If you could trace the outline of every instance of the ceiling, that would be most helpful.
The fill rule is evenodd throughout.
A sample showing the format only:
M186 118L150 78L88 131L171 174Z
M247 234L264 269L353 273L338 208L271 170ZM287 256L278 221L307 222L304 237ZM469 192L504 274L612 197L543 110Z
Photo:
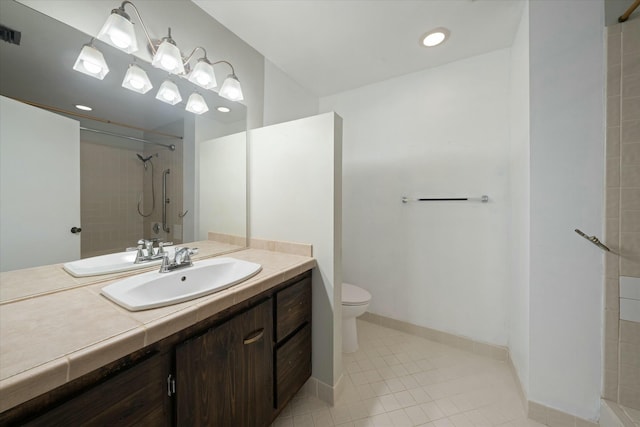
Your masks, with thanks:
M524 4L523 0L241 0L191 0L197 5L253 47L301 85L317 96L326 96L502 48L511 47L519 23ZM420 36L435 27L446 27L452 34L446 42L436 48L424 48L418 44Z

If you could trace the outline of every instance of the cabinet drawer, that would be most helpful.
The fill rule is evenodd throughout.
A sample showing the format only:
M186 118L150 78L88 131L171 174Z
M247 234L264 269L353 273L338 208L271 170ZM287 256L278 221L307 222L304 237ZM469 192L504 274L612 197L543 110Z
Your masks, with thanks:
M310 324L306 324L306 326L297 333L276 352L276 404L279 409L290 400L311 375L311 328Z
M279 342L304 323L311 320L311 278L307 277L300 282L289 287L277 293L276 300L276 342Z

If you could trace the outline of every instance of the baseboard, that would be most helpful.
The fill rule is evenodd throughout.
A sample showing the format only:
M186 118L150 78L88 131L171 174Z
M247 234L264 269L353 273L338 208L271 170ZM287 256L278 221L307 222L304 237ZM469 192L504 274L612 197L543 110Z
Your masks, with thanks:
M344 388L344 383L343 379L344 375L341 375L334 386L325 383L313 377L310 377L302 388L306 394L316 397L330 405L334 406L339 396Z
M528 414L529 410L529 402L527 398L527 394L516 369L511 356L510 349L508 352L508 362L511 373L513 378L516 383L517 389L526 414Z
M504 361L508 360L508 350L506 347L480 342L469 338L416 325L406 322L367 312L358 318L385 327L397 330L421 337L480 355L486 356L496 360Z
M594 421L586 420L570 414L532 401L528 401L528 418L551 427L566 427L570 426L581 427L598 427L598 423Z

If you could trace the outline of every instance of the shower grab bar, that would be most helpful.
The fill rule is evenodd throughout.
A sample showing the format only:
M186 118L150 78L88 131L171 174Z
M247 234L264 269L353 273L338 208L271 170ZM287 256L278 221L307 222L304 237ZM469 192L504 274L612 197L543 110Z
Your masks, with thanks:
M414 202L419 201L478 201L486 204L489 200L489 196L485 195L481 195L483 196L477 198L469 197L463 197L441 198L410 198L406 196L402 196L402 203Z
M589 241L600 248L608 252L612 251L605 245L595 236L589 236L580 230L578 229L573 230L582 237Z
M174 144L165 144L144 139L128 136L112 132L83 127L81 125L80 130L85 131L106 135L112 136L125 139L141 142L148 144L152 144L162 146L172 151L175 151L176 147Z
M167 219L166 210L167 206L170 202L170 200L167 196L167 176L170 172L170 169L165 169L163 172L163 192L162 196L163 202L162 207L163 205L162 212L162 227L163 231L169 233L170 229L167 224Z

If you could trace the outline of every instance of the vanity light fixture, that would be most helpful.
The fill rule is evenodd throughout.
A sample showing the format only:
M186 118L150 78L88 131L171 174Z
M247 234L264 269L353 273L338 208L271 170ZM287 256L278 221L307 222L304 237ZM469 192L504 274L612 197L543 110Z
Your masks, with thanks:
M225 60L210 62L204 48L196 47L189 55L184 56L171 36L171 28L169 28L167 36L159 40L152 40L137 8L130 0L124 0L118 8L113 9L97 36L98 39L129 54L138 51L137 38L132 20L125 10L125 6L130 6L134 11L144 32L152 58L152 65L180 77L187 77L190 82L205 89L213 89L217 87L214 65L225 63L231 68L231 72L224 81L218 95L232 101L240 101L244 100L241 86L232 64ZM109 70L102 54L91 43L84 46L73 69L102 80ZM126 88L144 94L153 87L145 71L136 65L131 64L121 85ZM156 98L173 106L183 100L177 86L169 80L165 80L159 88ZM196 92L189 99L186 109L200 115L208 110L204 97ZM190 62L198 48L204 52L204 56L198 60L191 69Z
M170 105L174 105L182 101L182 98L176 84L169 80L165 80L161 85L155 98Z
M207 58L205 53L204 57L199 59L197 63L189 75L188 80L197 85L205 89L212 89L216 87L217 83L213 67Z
M95 48L92 43L84 45L72 69L101 80L105 77L109 70L103 55L99 50Z
M231 111L231 109L225 106L220 106L216 108L216 110L223 113L227 113Z
M202 114L208 111L209 109L203 97L199 93L195 92L189 97L186 107L186 110L195 114Z
M434 47L444 42L450 35L450 31L444 27L440 27L432 30L421 36L419 43L425 47Z
M137 40L134 28L130 18L124 9L124 5L128 3L134 5L126 0L120 7L111 11L111 14L98 34L97 38L127 53L132 53L138 50Z
M131 64L128 69L125 75L124 79L121 86L138 93L145 94L153 87L145 71L141 68L135 64Z
M163 38L154 55L152 61L153 66L164 70L170 73L180 75L185 75L185 70L183 60L180 51L171 36L171 30L169 27L168 32L168 36Z
M232 74L228 75L223 84L219 92L219 95L229 100L234 101L239 101L243 100L243 95L239 80L232 71Z

